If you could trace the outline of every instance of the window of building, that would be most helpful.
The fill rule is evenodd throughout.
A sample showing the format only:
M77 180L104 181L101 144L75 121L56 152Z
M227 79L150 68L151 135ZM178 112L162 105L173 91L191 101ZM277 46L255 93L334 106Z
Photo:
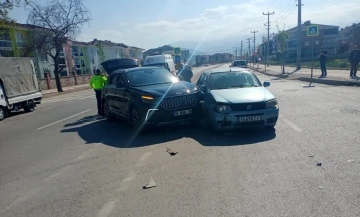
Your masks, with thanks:
M12 45L10 36L8 32L4 32L4 30L0 30L0 48L12 48Z
M310 45L310 41L305 41L305 46L309 46Z
M18 47L24 47L25 42L23 34L19 32L16 32L15 35L16 42Z
M339 30L337 28L334 28L330 29L324 29L323 32L324 35L335 35L339 33Z

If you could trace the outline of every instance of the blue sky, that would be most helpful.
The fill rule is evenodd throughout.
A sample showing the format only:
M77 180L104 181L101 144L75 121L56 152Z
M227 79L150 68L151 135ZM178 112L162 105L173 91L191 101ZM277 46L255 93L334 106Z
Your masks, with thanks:
M200 41L223 40L236 37L244 39L251 36L250 31L259 30L260 36L266 32L264 24L267 18L261 12L275 11L275 15L271 16L272 30L276 30L276 20L280 27L293 27L297 22L296 0L170 0L82 0L92 15L92 22L84 27L81 35L76 38L82 41L90 41L94 38L119 42L148 49L180 41ZM310 20L314 23L344 26L360 21L360 5L357 0L303 0L303 21ZM11 16L21 23L26 23L27 13L23 8L18 8L12 11ZM46 2L46 0L39 0L39 2Z

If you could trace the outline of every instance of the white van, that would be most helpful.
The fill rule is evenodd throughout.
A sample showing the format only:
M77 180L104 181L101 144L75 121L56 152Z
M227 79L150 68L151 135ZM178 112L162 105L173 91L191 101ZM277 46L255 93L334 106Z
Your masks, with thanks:
M143 66L161 66L165 68L173 74L176 75L175 63L171 55L167 54L165 54L161 55L147 56L144 61Z

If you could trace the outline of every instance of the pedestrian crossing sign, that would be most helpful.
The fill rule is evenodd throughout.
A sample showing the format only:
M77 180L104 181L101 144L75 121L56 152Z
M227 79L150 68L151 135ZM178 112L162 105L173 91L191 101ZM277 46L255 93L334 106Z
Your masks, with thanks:
M319 30L318 25L310 25L312 26L308 26L307 32L307 36L318 36L319 34Z

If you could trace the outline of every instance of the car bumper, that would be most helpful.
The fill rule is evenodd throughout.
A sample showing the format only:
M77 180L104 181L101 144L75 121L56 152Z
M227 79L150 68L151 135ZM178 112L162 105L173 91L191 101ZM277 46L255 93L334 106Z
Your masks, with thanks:
M171 110L166 110L159 106L158 108L151 108L145 107L143 108L143 112L145 115L145 121L147 125L156 125L154 126L167 125L176 124L186 122L194 121L199 120L202 116L202 108L200 103L197 103L195 106L182 108L181 109ZM187 114L183 115L175 116L174 112L181 111L190 110L191 108L191 114Z
M260 127L271 127L276 125L278 119L279 113L279 109L262 109L264 110L248 111L233 111L226 114L215 111L210 111L210 120L214 130L221 131L225 131L245 128ZM259 116L261 120L242 122L239 121L239 117L247 117L250 116Z

